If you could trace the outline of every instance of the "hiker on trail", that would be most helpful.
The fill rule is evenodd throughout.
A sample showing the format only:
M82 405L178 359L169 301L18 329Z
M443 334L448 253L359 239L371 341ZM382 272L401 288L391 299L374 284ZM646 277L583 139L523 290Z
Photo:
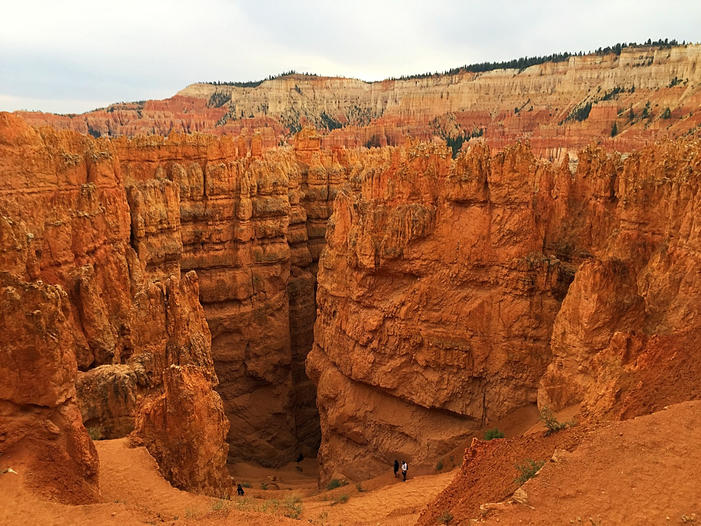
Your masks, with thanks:
M237 493L239 496L243 496L244 495L244 491L242 485L239 483L237 486Z
M394 477L397 478L398 476L399 466L400 468L398 460L395 459L394 462L394 468L393 466L394 472Z
M403 481L406 481L407 472L408 468L406 461L402 460L401 469L402 471Z

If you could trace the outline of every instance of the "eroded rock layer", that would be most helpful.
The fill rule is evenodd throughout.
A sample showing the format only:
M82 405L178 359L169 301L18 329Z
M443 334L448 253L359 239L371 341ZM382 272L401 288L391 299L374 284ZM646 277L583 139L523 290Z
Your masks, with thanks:
M365 156L349 169L349 183L338 194L327 235L328 247L320 259L314 347L307 360L308 373L317 382L323 439L320 451L323 479L338 473L354 478L375 474L399 455L419 464L453 447L466 433L536 400L557 409L580 401L589 417L632 416L666 404L701 396L698 346L692 343L699 336L697 230L699 142L687 140L660 144L624 158L595 148L581 152L574 174L567 158L559 167L536 159L528 148L519 144L492 155L486 146L477 144L453 161L444 147L420 145Z
M320 438L314 388L304 373L304 361L311 346L315 311L315 263L324 241L325 225L334 193L328 193L333 177L319 159L320 142L311 131L300 134L298 149L267 150L261 142L226 138L173 136L166 140L154 137L115 141L132 213L132 241L151 276L167 275L178 264L183 272L195 269L200 279L200 297L212 336L212 352L224 407L231 424L228 438L232 460L253 459L273 466L297 457L297 453L314 454Z
M114 146L107 141L99 141L71 132L32 129L17 117L0 113L0 264L7 276L6 293L21 300L21 290L60 299L43 302L55 307L35 307L31 296L23 307L3 307L3 324L23 328L24 332L6 334L13 339L1 347L0 358L7 367L15 368L13 388L1 397L3 404L30 404L64 415L47 428L67 449L77 467L70 476L92 484L96 478L96 458L80 415L94 438L120 437L134 429L134 420L149 400L164 393L164 372L172 365L188 365L200 373L209 391L217 383L210 352L210 334L199 299L197 277L193 272L182 276L176 262L158 277L150 271L143 247L138 255L130 243L136 220L132 217ZM224 462L219 459L206 465L181 467L199 473L191 473L192 479L224 476ZM1 426L11 428L9 443L13 443L17 417L12 410L0 421ZM226 448L218 431L206 437L210 447ZM30 397L42 392L53 393L37 400L18 400L16 394L26 392ZM164 199L177 200L177 188L161 188ZM162 221L175 229L179 226L177 214ZM225 434L227 421L215 403L211 411L221 413L221 427ZM22 319L31 314L37 319L32 330ZM182 458L171 456L164 463L182 463ZM208 488L184 483L184 487L199 490ZM67 497L71 500L90 498L87 492L81 497ZM147 199L159 193L143 191ZM170 248L164 251L164 260L169 261ZM50 324L41 320L50 316Z
M502 148L520 138L529 138L536 155L560 159L566 152L572 154L596 139L612 150L629 151L654 140L699 132L701 113L700 71L701 45L630 47L616 53L573 56L561 62L547 62L520 69L497 69L478 73L462 70L447 74L374 82L344 78L286 75L249 86L216 83L190 85L168 100L117 104L80 115L62 116L31 112L21 113L32 124L49 124L99 136L134 135L139 133L204 132L214 134L260 136L266 146L274 146L306 124L325 132L324 146L379 146L404 144L408 139L468 139L480 134L492 148Z

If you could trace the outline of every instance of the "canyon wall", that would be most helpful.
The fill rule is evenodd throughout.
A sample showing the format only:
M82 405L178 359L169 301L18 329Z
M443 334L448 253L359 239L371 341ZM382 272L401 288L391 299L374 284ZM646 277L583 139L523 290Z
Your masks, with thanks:
M314 387L304 373L304 361L312 343L315 308L315 264L324 241L325 223L329 215L335 174L330 156L321 157L319 140L311 130L299 135L297 148L267 150L261 137L252 140L198 136L149 137L115 141L132 211L132 241L149 272L155 276L169 273L176 262L183 272L196 270L200 284L200 298L212 336L212 356L219 381L218 390L231 424L228 437L231 460L255 460L267 465L277 465L294 459L299 453L314 455L320 439Z
M59 116L34 112L20 112L31 125L49 124L99 136L201 132L250 137L258 133L269 148L277 145L308 124L323 132L323 146L379 146L403 144L412 139L467 139L480 134L492 148L500 149L518 139L529 138L535 155L561 160L566 153L573 155L594 140L611 150L629 151L663 138L699 133L701 98L701 45L670 47L634 47L622 49L620 54L572 56L562 62L547 62L520 69L499 69L477 73L465 71L375 82L295 74L286 75L246 87L229 84L192 84L166 100L116 104L80 115Z
M521 143L490 146L490 137L473 138L456 158L443 142L406 142L396 147L350 149L312 128L304 128L289 146L275 148L264 131L216 138L199 134L102 139L28 126L14 115L0 114L0 261L9 340L0 367L9 378L17 355L47 376L37 402L20 397L20 377L2 397L7 458L30 458L35 444L54 441L58 459L74 473L76 493L92 499L97 492L95 455L80 419L93 436L109 438L130 434L149 449L170 481L181 487L217 494L227 485L224 461L254 460L273 467L319 450L322 480L339 477L361 480L385 470L394 458L404 457L413 465L429 462L457 446L474 431L530 403L557 409L580 402L587 418L622 418L700 396L698 358L698 208L699 141L693 137L662 142L625 156L594 145L554 163L540 159L543 150ZM36 320L16 307L24 302L47 315ZM27 403L41 407L26 422L18 416Z
M340 475L359 480L378 473L400 456L420 465L457 446L466 434L532 402L558 409L580 402L587 418L632 417L673 402L699 397L698 338L698 231L696 223L699 165L698 139L663 143L625 157L593 148L581 152L573 174L567 158L558 166L539 160L521 143L493 154L480 142L453 160L445 147L422 144L368 154L349 174L349 182L338 194L327 235L328 247L320 259L314 347L307 360L308 373L317 382L322 431L320 454L323 480Z
M121 436L133 430L136 418L151 422L151 413L141 413L151 401L163 395L186 396L175 387L164 389L164 376L171 366L187 366L206 393L217 383L210 352L210 334L199 299L198 281L195 273L163 275L151 280L146 264L131 246L132 216L113 144L70 132L30 128L19 118L4 113L0 115L0 260L3 273L3 324L8 328L0 357L4 377L13 378L8 392L2 392L3 416L1 422L3 460L36 456L26 462L30 467L40 462L65 466L61 474L53 477L48 467L47 480L36 485L69 502L92 500L97 494L97 458L83 421L94 439ZM220 418L205 436L210 463L184 466L179 456L161 455L161 465L178 464L182 476L171 481L186 489L218 494L228 477L223 469L227 446L220 436L228 425L214 394L203 399ZM154 452L163 438L156 436L145 444ZM172 427L170 416L151 425ZM149 213L158 217L164 209L154 208Z

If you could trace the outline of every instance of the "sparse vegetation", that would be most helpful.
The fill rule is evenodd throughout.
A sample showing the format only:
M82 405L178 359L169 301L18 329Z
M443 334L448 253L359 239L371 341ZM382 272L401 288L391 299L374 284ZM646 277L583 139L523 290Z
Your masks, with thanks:
M493 428L495 429L489 429L485 431L484 439L488 441L494 439L504 438L504 433L497 428Z
M566 120L571 120L573 119L581 122L587 119L591 110L592 106L592 102L588 102L583 105L576 107L570 114Z
M545 406L540 411L540 418L543 422L547 428L546 435L548 435L562 430L566 428L569 424L562 422L558 421L553 412L549 407Z
M435 467L436 472L437 471L441 471L443 468L444 467L442 461L438 461L438 462Z
M289 518L295 519L299 519L301 517L303 509L302 503L300 497L293 495L285 498L283 502L283 515Z
M335 479L331 479L327 485L327 490L331 490L344 486L348 484L348 481L344 480Z
M356 488L358 492L363 492L365 491L360 482L359 482L357 483L356 484Z
M103 430L101 426L91 426L87 428L88 433L90 437L93 441L102 440L104 436L104 434Z
M323 127L324 127L330 131L336 129L343 127L342 123L328 115L326 112L322 112L320 117L322 122Z
M344 494L334 498L331 502L331 505L343 504L349 501L349 495L345 494Z
M207 105L210 107L220 107L222 106L231 100L231 95L220 91L216 91L211 95Z
M246 81L242 82L234 81L213 81L201 82L205 84L217 86L232 86L244 88L252 88L257 87L267 80L273 80L293 75L299 75L316 77L317 75L313 73L301 73L294 70L290 70L277 75L270 75L264 79L255 81Z
M246 488L250 488L253 486L248 482L244 482L240 485L242 485L242 487Z
M535 461L531 459L527 459L521 464L517 464L516 469L518 470L519 474L515 480L515 482L522 484L531 478L535 476L537 472L541 469L545 462L546 461Z
M671 118L671 111L669 107L666 107L661 116L662 119L667 119Z
M613 137L617 135L618 133L617 125L615 121L614 123L611 130L611 137Z
M261 489L263 490L267 490L268 484L264 482L262 482L261 485Z
M647 101L645 106L643 109L641 116L644 120L645 119L650 117L650 101Z
M454 518L452 514L448 511L444 511L443 513L439 515L438 520L439 524L449 524L453 519Z
M212 510L215 511L228 511L228 505L225 500L221 499L218 500L212 504Z

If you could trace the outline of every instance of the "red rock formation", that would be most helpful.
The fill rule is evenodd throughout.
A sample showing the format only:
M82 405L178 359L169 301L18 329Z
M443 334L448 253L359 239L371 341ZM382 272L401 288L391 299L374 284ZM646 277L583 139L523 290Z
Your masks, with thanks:
M323 139L324 147L382 146L404 144L410 139L427 140L481 134L492 148L501 149L519 139L528 138L536 155L557 160L597 140L611 150L631 151L658 139L698 133L701 124L700 45L688 45L669 48L644 47L624 48L619 54L574 56L565 61L544 63L521 69L504 69L478 73L466 72L368 83L355 79L292 75L265 81L255 87L239 87L232 85L192 84L167 100L117 104L80 115L62 116L23 111L21 115L33 124L48 124L103 136L200 132L249 136L260 132L264 148L273 147L305 125L312 125L327 134ZM580 112L578 121L574 113L591 105L591 111ZM615 122L617 135L611 136Z
M59 371L72 371L59 387L74 397L77 368L84 372L78 373L79 403L84 419L95 436L108 437L120 436L133 428L133 420L144 401L163 392L163 371L171 365L189 365L198 369L211 386L216 383L210 352L210 335L198 297L197 278L194 273L180 277L179 267L173 266L175 274L166 279L164 274L154 276L158 281L149 280L147 261L141 261L130 244L130 232L140 216L132 219L114 148L108 141L99 141L71 132L56 132L50 129L34 130L16 117L0 113L0 241L1 267L21 280L42 280L68 293L65 303L66 333L66 357L46 352L46 360ZM77 404L67 408L73 412L70 425L52 429L61 441L76 436L87 436L81 423ZM221 462L208 464L212 479L225 468ZM89 484L94 478L95 472L84 468L81 475ZM210 441L223 447L220 436L214 435ZM155 199L160 187L144 194ZM58 383L38 375L36 382ZM164 211L155 209L145 214L151 217ZM67 395L50 406L62 404ZM178 463L178 459L168 458L165 462ZM43 337L53 337L49 330ZM168 256L173 250L162 250ZM148 247L139 252L148 253Z
M698 355L692 342L699 337L698 286L696 204L699 142L679 141L651 147L624 159L595 148L581 152L575 174L570 173L567 160L559 169L537 159L521 144L493 156L479 143L453 162L442 147L422 145L368 154L350 172L348 185L338 193L327 236L328 246L320 261L314 348L307 360L308 373L317 382L322 431L322 479L337 473L353 478L372 475L399 453L418 464L439 455L471 430L535 400L558 409L578 401L592 418L634 416L677 401L700 397Z
M363 158L364 164L354 170L349 187L337 197L327 236L328 246L320 261L314 349L307 360L308 372L317 381L323 440L320 455L323 476L328 478L336 469L350 477L374 474L399 454L415 464L430 460L456 446L471 430L535 400L537 384L549 361L548 344L551 326L558 309L562 275L558 259L542 255L544 224L537 198L549 173L522 145L490 158L488 148L479 145L454 163L444 146L417 145L406 150L392 150ZM365 393L354 403L353 389ZM405 428L396 424L403 420L414 422ZM360 406L373 407L374 411L360 411Z
M0 375L0 467L14 469L26 485L47 497L74 504L92 502L98 498L98 462L96 450L82 423L76 399L75 383L76 373L76 347L68 297L60 287L39 282L27 283L4 271L0 275Z
M554 324L551 346L554 357L539 388L539 403L557 408L581 401L585 412L592 416L630 417L646 413L669 404L701 396L698 380L700 372L697 347L694 343L701 334L699 323L701 307L696 291L700 284L698 252L701 241L694 219L698 215L699 175L701 171L701 160L698 142L663 143L627 157L623 164L609 165L605 209L589 204L589 235L584 235L578 227L578 244L592 255L579 268ZM597 164L593 158L588 165Z
M222 467L226 463L228 448L225 441L229 425L224 413L221 399L212 388L211 379L204 376L200 367L172 365L164 371L164 391L162 395L145 403L140 412L137 423L137 435L158 462L161 472L175 487L222 497L230 495L231 479Z

